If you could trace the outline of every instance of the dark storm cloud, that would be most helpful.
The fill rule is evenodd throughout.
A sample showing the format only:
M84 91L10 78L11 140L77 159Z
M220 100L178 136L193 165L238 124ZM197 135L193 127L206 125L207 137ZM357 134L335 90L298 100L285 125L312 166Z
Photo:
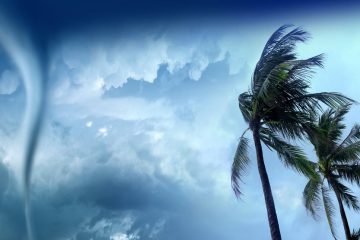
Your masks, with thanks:
M95 163L88 159L92 166L85 168L91 171L82 170L78 175L52 189L45 188L41 185L35 185L32 199L34 216L34 221L39 239L57 239L74 236L79 240L92 235L99 239L108 239L114 232L103 233L99 230L91 230L98 221L116 221L130 213L135 216L136 226L135 230L143 228L144 236L151 234L145 229L146 224L152 227L154 223L176 209L182 209L189 205L186 195L179 184L164 176L159 176L160 184L155 183L157 177L151 177L122 169L118 169L103 163ZM20 193L16 191L17 184L12 173L2 162L0 168L0 220L1 224L6 230L2 232L2 240L22 239L25 235L22 202ZM65 132L69 132L66 128L57 123L51 125L51 129L55 130L54 135L63 138ZM101 154L92 155L94 162L99 158L110 157L100 148ZM148 153L146 161L153 161ZM145 157L143 153L139 152L139 157ZM85 154L91 154L96 151L90 151ZM66 157L71 159L71 153ZM124 233L133 229L129 228Z
M144 176L137 173L131 173L127 174L123 173L118 169L108 166L99 165L96 169L82 174L78 176L81 181L74 181L63 186L59 186L57 191L53 194L53 201L58 207L76 202L97 206L111 211L122 210L130 210L145 211L150 210L167 211L174 208L174 205L182 206L186 202L184 198L185 194L178 184L174 183L172 179L166 178L160 176L161 179L157 179L149 176ZM149 155L146 161L152 161ZM155 184L160 180L162 184ZM175 199L182 199L179 202Z
M198 204L203 194L194 192L190 186L185 185L156 169L153 175L149 175L136 171L137 166L114 165L122 159L111 159L107 162L97 162L98 158L112 158L107 153L107 149L95 143L89 146L89 140L85 141L79 146L69 147L81 131L84 138L89 138L91 134L83 132L78 125L71 129L59 123L51 123L48 130L54 135L49 139L55 144L54 136L60 140L67 139L63 144L70 144L62 157L71 163L75 155L86 160L77 173L67 172L66 163L59 169L49 169L41 171L53 171L47 176L54 176L54 179L48 178L47 182L55 181L55 185L47 186L35 176L32 198L34 221L38 239L87 239L91 237L97 240L108 239L118 231L144 239L178 239L204 237L216 240L219 236L228 237L233 233L223 230L224 226L218 227L212 226L217 220L212 216L200 215L199 211L208 211L200 205L210 207L209 202L205 204ZM3 196L1 206L2 226L6 227L8 236L4 239L21 239L25 234L22 210L22 203L19 193L13 190L17 188L15 178L9 179L9 170L1 164L0 175L3 184L0 189ZM146 144L148 140L145 133L137 137L128 139L128 143L142 161L151 163L156 165L161 159L153 155L151 148ZM128 227L123 227L121 222L129 216L134 220ZM131 128L137 128L138 123L128 123L124 130ZM186 150L181 158L188 158L192 155ZM67 180L57 179L58 171ZM211 229L206 229L208 224L212 225ZM212 193L206 191L202 193L207 195ZM193 154L191 161L196 161ZM57 158L50 161L59 161ZM4 189L8 192L5 196ZM79 147L83 150L79 153ZM109 223L102 226L104 222ZM119 126L125 123L121 122Z
M170 180L158 186L153 183L154 179L134 173L130 173L126 175L119 173L119 169L114 169L113 167L99 166L93 173L85 172L77 176L78 181L73 179L65 184L58 186L56 191L48 193L41 191L38 196L34 200L34 212L36 215L35 221L40 239L59 239L65 237L76 236L80 237L86 233L99 236L94 239L107 239L116 232L104 233L102 237L100 230L90 230L98 223L102 221L108 221L112 222L125 217L130 214L134 217L135 225L130 228L125 230L124 233L130 233L138 229L142 231L146 230L145 225L153 225L158 220L165 217L169 214L188 206L186 195L178 185Z
M95 25L106 26L116 23L122 23L123 27L127 26L129 22L137 22L140 20L152 21L157 20L163 21L200 17L215 17L234 16L238 17L244 14L252 16L253 21L261 19L266 15L272 17L274 12L278 13L296 13L300 11L306 14L311 8L314 12L321 10L337 7L347 7L356 5L357 1L347 1L346 5L337 1L312 1L308 0L298 1L287 1L283 0L270 2L261 0L250 1L246 0L239 1L233 0L216 0L208 1L202 0L192 1L188 0L178 1L172 1L158 0L146 1L134 0L136 1L98 0L89 1L79 0L47 1L43 0L30 1L15 0L3 0L2 4L7 12L11 12L18 18L23 18L23 20L34 33L34 37L46 42L55 36L60 32L65 32L77 29L92 27Z

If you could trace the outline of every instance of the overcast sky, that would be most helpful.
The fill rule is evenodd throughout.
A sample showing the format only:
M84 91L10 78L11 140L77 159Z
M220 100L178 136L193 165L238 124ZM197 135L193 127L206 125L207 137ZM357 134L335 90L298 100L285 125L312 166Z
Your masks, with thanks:
M167 23L139 24L127 29L113 30L111 34L106 31L85 31L78 34L64 35L54 42L51 50L47 108L40 144L36 157L32 181L32 202L35 228L38 239L105 240L177 240L192 239L225 240L246 239L270 239L265 206L256 166L254 160L242 185L244 195L239 201L235 197L230 186L230 169L239 136L246 127L238 108L237 96L248 89L252 72L264 45L271 33L284 23L292 23L310 32L313 38L298 48L300 57L309 57L321 53L326 53L325 68L318 71L312 82L312 91L338 91L359 101L360 35L360 18L354 13L341 14L313 17L286 16L250 23L244 18L229 18L219 22L208 19L185 20ZM2 49L0 53L0 218L1 238L7 240L27 239L19 182L21 169L19 147L19 131L25 105L25 93L21 78L14 65ZM283 166L275 154L264 148L266 162L275 200L283 238L298 240L331 239L325 216L318 221L313 220L306 212L302 202L302 192L307 180ZM355 106L346 118L349 127L358 121L359 106ZM351 228L360 228L360 218L347 210ZM343 237L341 222L337 220L339 237ZM304 142L303 146L312 157L311 146ZM255 160L254 149L251 147L250 159Z

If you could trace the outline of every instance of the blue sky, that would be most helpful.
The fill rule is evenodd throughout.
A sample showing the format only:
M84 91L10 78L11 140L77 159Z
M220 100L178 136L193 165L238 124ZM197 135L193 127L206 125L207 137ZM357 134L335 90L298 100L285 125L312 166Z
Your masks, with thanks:
M312 40L298 48L299 56L308 57L324 52L326 56L325 68L318 71L312 82L312 91L338 91L358 100L358 73L360 52L359 17L350 11L314 17L303 15L282 15L251 23L243 18L226 18L221 21L201 18L163 23L141 23L125 29L81 31L77 34L63 34L52 42L50 55L47 109L32 178L32 199L34 222L39 239L103 240L156 239L160 240L195 239L270 239L261 187L254 161L244 179L242 199L236 200L230 186L230 169L238 138L246 126L238 109L237 96L249 87L252 71L267 39L274 30L284 23L292 23L311 32ZM21 78L14 64L2 49L0 68L0 140L0 225L4 239L26 239L20 187L20 128L25 106L25 93ZM277 208L283 238L296 240L331 239L325 216L315 222L306 212L302 204L302 192L307 180L281 165L275 153L263 149ZM355 106L345 120L350 125L358 121L359 106ZM347 211L352 229L360 227L359 217ZM311 147L304 142L302 145L312 157ZM341 223L337 220L339 237L343 236ZM255 157L251 150L251 159Z

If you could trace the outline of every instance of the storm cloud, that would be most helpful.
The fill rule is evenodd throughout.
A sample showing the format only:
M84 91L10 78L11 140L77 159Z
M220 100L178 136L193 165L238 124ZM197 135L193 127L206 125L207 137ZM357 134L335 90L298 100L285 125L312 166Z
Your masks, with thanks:
M238 108L237 95L248 88L253 67L269 34L280 24L280 20L262 25L256 31L233 22L231 26L210 28L205 24L193 25L194 31L190 35L186 30L191 27L185 25L133 29L127 34L122 33L111 39L93 34L63 38L51 52L47 110L33 172L31 200L35 230L38 239L105 240L230 239L269 239L268 226L262 192L255 165L251 164L249 172L244 179L242 200L237 200L231 189L229 173L238 138L245 126ZM27 239L20 188L19 128L25 103L21 79L16 83L4 83L4 94L0 95L2 120L0 124L0 214L1 238L8 240ZM283 166L274 152L265 149L265 155L284 239L328 239L330 235L325 219L316 222L308 216L302 204L302 191L306 180ZM312 32L316 41L298 49L301 55L309 56L323 52L328 53L328 67L320 71L314 84L314 90L339 90L356 99L356 91L340 80L342 76L355 86L359 86L355 72L359 62L353 61L360 53L355 41L351 43L354 51L351 59L346 58L347 53L341 51L341 44L335 48L335 40L327 44L321 44L332 35L332 28L320 22L315 26L309 22L293 19ZM16 69L2 64L0 72L12 71L16 75ZM360 224L359 219L349 213L350 224ZM353 111L346 120L350 123L357 121ZM340 24L335 26L345 32L339 43L351 29L342 29ZM337 63L335 53L342 55L343 63ZM8 72L0 79L14 80ZM343 74L338 69L353 70ZM304 148L311 153L311 148L304 143ZM294 237L293 232L302 232Z

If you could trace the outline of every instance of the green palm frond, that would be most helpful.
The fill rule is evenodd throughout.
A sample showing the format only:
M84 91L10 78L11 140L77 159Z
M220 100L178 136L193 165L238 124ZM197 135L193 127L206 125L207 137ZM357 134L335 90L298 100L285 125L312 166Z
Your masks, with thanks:
M244 174L246 171L250 161L248 155L248 139L243 136L241 136L234 158L231 171L231 184L234 192L237 197L239 197L242 193L240 189L240 185L241 179Z
M346 186L336 179L331 179L331 186L334 190L336 192L339 194L340 198L347 206L347 207L351 208L356 211L359 211L360 209L358 201L356 197L356 196L353 195L351 190Z
M338 147L331 157L331 160L332 158L334 162L343 163L349 163L353 162L354 163L359 162L360 156L360 140L359 142L355 142L348 145L349 146L344 146Z
M270 109L266 110L270 112L270 111L276 108L283 107L288 106L286 107L292 106L296 109L301 110L305 112L310 111L309 113L317 113L312 111L314 111L322 109L319 103L323 103L327 106L331 107L333 109L337 109L349 106L355 102L354 100L345 96L340 93L334 92L320 92L318 93L311 93L299 94L299 96L294 96L284 101L277 102L277 105L273 105Z
M305 60L297 60L284 62L274 67L265 78L263 83L257 95L258 98L264 101L268 101L269 99L273 99L273 103L280 103L286 101L290 103L292 99L300 97L307 93L307 89L311 86L309 81L314 72L313 67L322 67L322 54ZM294 101L291 103L297 103L300 101Z
M345 162L358 161L360 157L360 125L356 124L355 124L346 138L333 150L329 156L329 158L330 158L337 162Z
M344 115L350 110L350 105L345 105L334 109L330 109L324 112L319 116L318 120L313 122L312 127L308 128L312 131L307 131L308 138L313 145L316 151L318 157L326 161L347 162L352 159L353 160L358 159L360 152L360 145L355 141L360 135L355 131L358 129L356 125L347 137L343 142L339 144L341 136L343 135L343 131L347 126L343 123Z
M343 164L334 164L332 167L337 173L341 179L347 180L348 181L352 183L356 183L360 188L360 165L356 164L349 165Z
M348 135L340 145L341 146L347 146L352 144L360 140L360 126L359 124L355 124L352 128L349 134Z
M297 138L302 139L306 132L306 129L309 127L311 120L309 115L302 111L293 110L291 111L285 111L278 109L278 113L275 109L264 118L265 122L266 120L266 125L268 129L275 133L279 133L283 137L287 139L295 139Z
M240 94L238 99L239 103L239 108L243 116L243 117L247 124L248 123L251 121L253 113L252 115L253 110L252 107L252 101L253 97L249 92L245 92L241 94Z
M341 122L343 119L343 114L346 112L342 110L346 109L347 112L347 108L338 108L340 109L329 109L322 113L318 120L316 124L316 131L312 133L314 135L309 137L310 141L314 144L318 157L324 160L328 160L332 158L329 157L335 150L338 146L338 143L337 143L342 135L342 130L345 130L345 125Z
M318 212L321 206L321 181L314 179L310 179L304 189L303 194L303 198L304 204L308 212L309 211L310 212L312 216L316 219L318 218Z
M318 93L308 94L309 95L304 97L306 98L310 98L315 99L321 102L327 106L335 109L340 107L341 108L345 106L346 107L354 103L356 103L356 101L348 97L347 97L340 93L336 92L322 92Z
M335 240L337 239L336 231L334 221L333 219L335 214L335 209L334 204L333 204L329 195L329 189L324 186L323 185L321 189L322 194L323 204L325 211L327 219L332 235L333 236Z
M307 159L306 154L302 150L302 149L296 146L287 143L274 133L270 130L265 128L260 128L260 138L265 145L271 149L276 151L279 157L283 162L286 167L292 168L310 178L317 179L318 177L315 171L315 164Z
M268 125L275 125L274 124L282 125L282 129L277 129L283 136L293 138L302 138L302 135L306 133L311 135L316 134L315 138L327 138L326 136L322 136L319 131L314 131L313 124L316 120L317 112L322 110L320 103L321 102L332 107L336 107L338 111L331 110L323 114L323 117L327 116L330 122L333 118L341 120L340 116L344 110L348 111L348 107L354 101L338 93L326 92L320 93L306 94L299 96L297 96L288 100L284 99L279 101L278 106L274 106L266 112L264 114L264 119L267 120ZM334 124L333 129L339 135L335 135L335 139L338 139L341 135L341 130L344 128L338 124Z
M326 141L330 141L337 145L342 135L343 130L347 127L346 126L343 122L344 118L344 115L347 114L350 109L350 105L345 105L338 108L331 108L324 112L319 118L318 123L319 129L323 130L322 131L320 136L319 137L324 140Z
M321 136L325 141L330 141L336 145L342 135L342 131L346 128L345 124L342 122L344 118L344 116L349 110L349 105L344 106L346 107L341 107L337 109L333 108L331 108L324 112L319 119L319 128L323 130L323 134L321 135L325 136L325 138Z
M265 79L274 68L280 64L289 61L296 59L296 55L294 51L296 43L307 41L309 34L300 28L296 28L292 30L285 34L286 30L292 26L290 25L284 25L274 32L266 44L259 60L256 66L252 80L252 91L253 95L257 95L263 84Z
M272 126L276 127L275 131L287 138L293 139L300 138L305 135L306 128L312 120L317 111L322 109L321 103L333 107L340 107L347 106L355 101L338 93L326 92L309 94L308 90L310 87L310 78L314 72L313 67L322 67L322 55L320 55L304 60L293 60L280 63L272 68L264 78L261 85L253 95L253 102L256 107L256 113L264 122L268 127Z

